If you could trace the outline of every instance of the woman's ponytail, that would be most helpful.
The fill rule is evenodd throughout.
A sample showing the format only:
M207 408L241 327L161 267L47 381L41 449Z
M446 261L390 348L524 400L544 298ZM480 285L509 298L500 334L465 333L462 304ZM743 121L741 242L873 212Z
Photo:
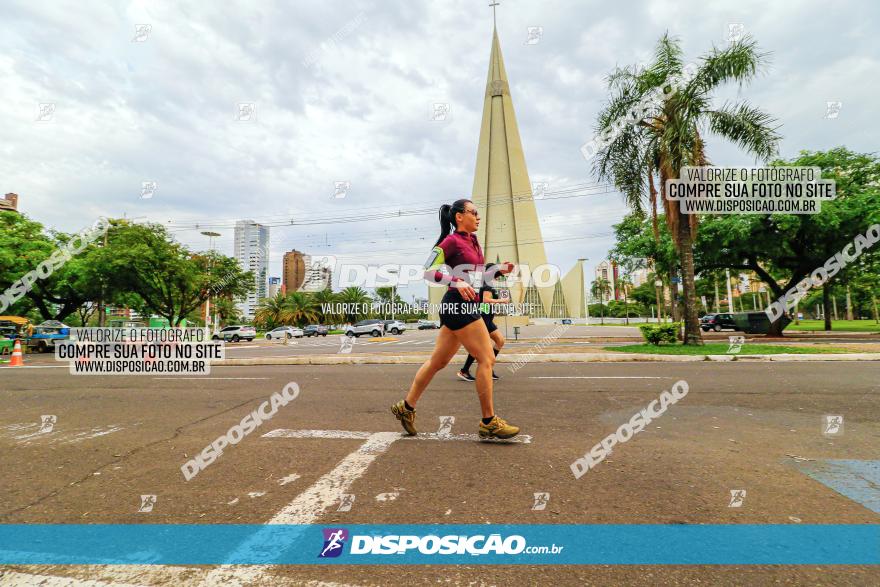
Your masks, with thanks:
M439 245L451 232L452 221L450 219L450 215L452 206L448 204L445 204L440 207L439 214L439 218L441 230L440 235L435 244L435 246Z
M453 228L457 228L454 216L458 213L464 212L466 204L471 202L471 200L465 199L458 199L452 205L445 204L440 207L439 216L441 231L440 235L434 246L437 246L452 232Z

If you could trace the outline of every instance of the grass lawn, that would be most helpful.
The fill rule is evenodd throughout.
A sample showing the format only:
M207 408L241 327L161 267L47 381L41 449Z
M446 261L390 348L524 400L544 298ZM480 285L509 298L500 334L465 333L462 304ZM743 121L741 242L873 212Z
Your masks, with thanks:
M832 331L878 332L880 332L880 325L873 320L839 320L837 321L832 321ZM788 331L824 331L824 320L801 320L799 325L792 322L785 330Z
M612 347L604 347L604 350L618 352L678 355L723 355L727 354L748 355L779 354L811 354L844 353L853 352L848 350L817 346L792 346L753 344L746 342L742 347L739 353L728 353L729 343L708 343L701 346L685 346L680 344L656 346L648 344L643 344Z

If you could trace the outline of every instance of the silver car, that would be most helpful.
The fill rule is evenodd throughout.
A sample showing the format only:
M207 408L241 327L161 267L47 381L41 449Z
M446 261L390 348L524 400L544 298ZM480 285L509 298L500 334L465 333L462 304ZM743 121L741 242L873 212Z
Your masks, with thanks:
M220 330L220 332L212 337L214 341L220 339L227 341L237 342L241 340L253 341L256 336L256 330L254 326L240 325L228 326Z
M349 337L358 337L363 334L369 334L374 337L378 337L384 334L384 325L382 320L373 319L357 321L354 325L347 326L345 330L345 335Z
M384 328L386 333L390 333L395 335L403 333L407 328L405 323L401 321L397 320L383 320Z
M301 338L304 334L302 329L290 326L280 326L266 333L265 336L266 340L281 339L285 338L289 339L294 338Z

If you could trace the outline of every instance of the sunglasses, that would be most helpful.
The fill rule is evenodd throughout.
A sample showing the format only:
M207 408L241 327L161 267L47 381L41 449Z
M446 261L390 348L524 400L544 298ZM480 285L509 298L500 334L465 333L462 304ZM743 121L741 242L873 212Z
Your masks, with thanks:
M480 217L479 212L475 209L467 209L462 212L465 213L471 214L475 217L478 218Z

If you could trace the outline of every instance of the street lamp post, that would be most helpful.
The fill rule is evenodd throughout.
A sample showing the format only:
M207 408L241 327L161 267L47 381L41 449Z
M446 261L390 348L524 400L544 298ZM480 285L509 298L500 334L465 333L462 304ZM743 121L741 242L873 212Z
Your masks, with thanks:
M220 233L209 231L204 231L200 233L205 236L209 237L209 256L208 273L210 278L210 272L213 266L214 238L222 235ZM205 331L206 337L209 341L211 337L211 329L210 322L211 324L210 311L210 300L211 296L210 289L208 289L208 295L206 300L205 313Z
M578 261L581 262L584 288L584 295L585 317L585 325L589 327L589 315L588 298L589 294L587 284L587 276L585 268L585 262L589 260L588 258L579 258Z
M390 269L388 272L393 275L395 275L395 279L394 284L392 287L391 308L391 312L392 320L396 319L395 318L395 307L396 289L398 281L397 277L398 271L397 269Z

